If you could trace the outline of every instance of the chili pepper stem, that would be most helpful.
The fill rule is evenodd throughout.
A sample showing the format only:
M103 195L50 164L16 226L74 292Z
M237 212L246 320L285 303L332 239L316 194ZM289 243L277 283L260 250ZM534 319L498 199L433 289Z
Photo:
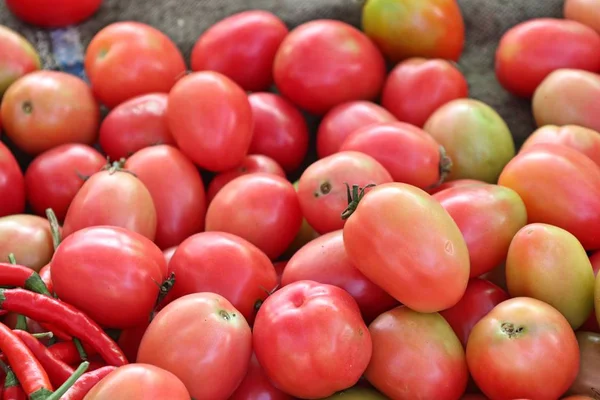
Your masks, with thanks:
M34 292L49 296L52 296L47 287L37 272L33 272L33 273L25 282L24 288L28 290L34 291Z
M78 379L86 372L89 367L89 361L85 361L80 364L71 377L62 385L52 393L44 398L40 398L40 400L59 400ZM36 400L32 396L31 400Z
M54 334L51 332L44 332L40 333L34 333L31 335L37 339L50 339L54 338Z
M18 379L17 378L13 371L5 365L6 369L6 376L4 386L4 388L14 387L19 385Z
M15 329L25 331L27 331L27 322L26 317L21 314L18 314L17 317L16 326L15 324Z
M84 361L88 359L88 356L85 350L84 349L82 344L80 340L74 337L73 340L73 342L80 356L82 361Z
M48 208L45 212L50 225L50 227L53 243L54 250L56 250L60 244L61 240L60 227L56 216L52 208Z
M17 264L16 259L14 253L10 253L7 258L8 258L9 263L15 265Z

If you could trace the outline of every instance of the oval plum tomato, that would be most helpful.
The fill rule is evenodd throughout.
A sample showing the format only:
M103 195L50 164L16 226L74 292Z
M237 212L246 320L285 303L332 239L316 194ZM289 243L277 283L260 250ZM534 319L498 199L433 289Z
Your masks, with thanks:
M456 399L464 393L468 379L468 372L464 350L449 324L438 313L424 314L413 311L405 306L401 306L380 315L369 327L373 343L373 355L364 376L370 383L387 396L394 399Z
M457 99L446 104L435 111L425 124L424 128L438 143L444 147L453 164L448 180L461 179L475 179L490 183L496 183L498 177L503 168L515 154L515 146L510 130L500 115L493 109L485 103L472 99Z
M354 100L372 100L379 94L385 79L385 60L374 44L361 31L342 21L322 19L304 23L292 30L281 44L274 62L274 79L278 89L284 96L303 109L314 114L322 115L337 105Z
M6 262L10 253L15 255L17 263L38 271L50 261L54 252L52 236L49 222L44 218L38 216L23 214L15 214L8 216L0 217L0 262Z
M154 93L136 97L122 103L110 111L100 126L99 135L99 143L105 153L113 160L117 160L128 157L137 151L149 146L161 144L176 144L168 128L166 115L168 95L164 93Z
M94 36L86 50L85 59L85 70L89 78L94 93L98 100L108 107L112 108L134 97L150 93L168 93L178 79L184 76L186 68L182 54L173 41L160 31L148 25L138 22L114 22L105 27Z
M579 349L575 335L568 322L561 313L548 304L535 299L519 297L507 300L499 304L475 325L469 337L466 352L467 361L471 375L482 392L492 399L515 399L519 398L538 399L557 399L568 389L577 375L579 368Z
M73 75L62 72L52 71L35 71L24 76L11 85L4 95L1 106L2 120L5 133L20 149L29 154L37 154L62 144L71 143L92 144L96 139L100 116L99 107L88 85L81 79Z
M159 145L146 148L137 152L126 161L125 168L135 174L149 191L156 211L156 233L154 242L162 249L177 245L192 234L203 230L206 210L206 200L205 191L202 179L196 167L177 148L167 145Z
M468 84L463 74L451 63L442 59L411 58L398 64L389 74L384 85L381 102L383 106L389 111L400 121L409 123L421 128L435 110L452 100L468 97Z
M378 392L369 388L355 387L350 389L339 392L323 400L384 400L389 399Z
M182 242L178 247L169 263L169 272L174 272L177 280L170 294L170 298L175 299L192 293L209 292L216 293L226 298L244 317L249 324L253 322L257 309L277 285L277 278L275 270L269 258L253 244L237 236L222 232L203 232L191 236ZM236 285L231 284L233 278Z
M510 92L521 97L531 97L539 85L551 72L561 68L570 68L595 72L600 71L600 59L596 56L600 51L600 35L587 26L575 21L551 18L538 18L520 23L513 27L503 34L496 52L495 63L496 75L501 85ZM566 47L570 51L556 51Z
M273 260L279 257L293 241L300 228L302 221L302 213L296 191L290 182L283 178L272 174L260 173L253 173L236 178L223 187L216 195L210 204L206 216L206 231L217 231L226 232L240 236L255 245Z
M410 57L440 58L458 61L463 51L465 39L465 27L458 3L454 0L368 0L363 8L362 17L362 29L379 47L389 60L397 62Z
M565 229L577 237L586 250L600 249L600 236L597 231L600 224L600 167L589 158L577 151L566 146L554 144L538 144L517 155L504 169L499 179L498 184L512 189L517 192L526 205L529 223L539 222L550 224Z
M227 400L243 380L247 371L252 353L252 333L244 317L222 296L212 293L199 293L185 296L174 301L159 312L150 324L140 344L137 362L151 364L172 372L184 383L192 398L201 399Z
M397 301L365 277L349 260L344 246L342 229L319 237L309 242L297 252L289 261L284 270L281 284L285 286L297 281L306 280L337 286L347 291L356 301L366 322L370 322L383 312L387 311L397 305Z
M301 176L298 186L298 195L303 214L309 224L318 232L322 234L343 228L344 222L341 218L341 214L348 205L348 197L346 183L359 185L363 187L370 184L380 184L394 181L392 176L379 162L370 156L357 152L340 152L317 161L308 167Z
M292 400L292 397L278 389L271 383L258 362L255 355L253 353L247 373L243 381L237 388L229 400Z
M350 101L339 105L331 109L322 119L318 128L316 143L318 157L323 158L338 152L341 145L347 136L357 129L376 123L394 122L397 119L389 112L377 104L367 101Z
M464 294L469 278L469 257L467 245L458 227L451 217L439 203L425 192L413 186L402 183L388 183L372 188L361 200L359 194L353 193L353 204L349 207L349 211L354 210L346 222L343 233L344 243L349 259L365 276L399 301L414 310L421 312L436 312L454 306Z
M340 151L354 151L363 153L373 157L390 173L394 181L408 183L423 189L432 187L441 184L451 170L452 162L445 154L445 150L428 134L418 127L402 122L392 122L367 126L356 130L346 138L340 147Z
M0 98L11 84L21 77L29 73L41 69L41 62L39 56L32 44L24 37L20 34L4 26L0 26L0 54L4 54L0 62Z
M99 8L103 0L54 0L50 1L44 0L6 0L6 5L8 9L20 19L29 24L45 28L59 28L78 24L91 17Z
M582 395L590 395L593 399L597 398L598 394L597 388L600 387L600 378L597 373L600 363L600 334L589 332L584 332L580 331L575 334L579 345L580 361L580 367L579 372L575 380L571 386L568 393L572 394L575 393Z
M67 210L73 199L88 177L101 170L106 163L106 159L94 148L84 144L64 144L46 151L35 158L29 165L25 174L25 182L28 202L36 214L45 216L45 210L51 207L59 221L63 221L66 215Z
M140 234L154 241L156 233L157 219L156 209L151 194L140 179L125 170L113 170L113 168L95 173L88 179L74 197L67 211L63 227L64 238L74 232L87 227L104 225L121 227Z
M120 329L135 327L147 321L152 311L159 293L159 285L167 278L167 267L163 254L155 244L140 234L118 227L101 226L82 229L65 238L56 251L52 260L51 275L55 291L58 297L81 310L102 326Z
M256 356L267 376L278 388L295 397L314 399L326 397L356 384L369 363L372 351L372 343L368 329L361 317L359 308L350 294L339 287L310 281L298 281L282 288L266 299L258 312L253 331L253 343ZM326 370L327 379L322 378ZM327 341L326 347L323 340Z
M193 71L209 70L221 73L230 78L247 91L260 91L267 90L273 82L272 68L276 53L281 43L289 32L285 23L275 15L267 11L259 10L251 10L232 15L214 24L203 33L193 47L191 55L191 67Z
M506 259L507 254L511 241L516 233L527 224L527 211L524 203L517 193L510 188L483 183L456 187L439 192L433 196L444 208L450 215L459 227L469 249L470 261L470 277L477 277L492 270Z
M241 163L249 148L253 132L253 117L251 107L246 94L238 85L224 75L213 72L195 72L181 79L173 88L169 94L167 115L169 128L179 147L195 164L210 171L219 172L235 168Z
M0 203L0 217L23 213L25 209L26 194L25 181L19 165L11 151L4 143L0 142L0 197L2 200Z
M471 179L459 179L451 181L445 182L440 185L427 190L430 195L433 195L444 190L456 187L484 184L485 182L480 181Z
M570 20L577 21L593 29L600 34L600 11L597 7L596 0L565 0L563 10L564 18Z
M262 92L250 94L248 98L251 106L254 119L254 127L252 139L249 150L250 154L261 154L270 157L276 161L288 172L294 171L299 167L307 154L309 142L309 134L307 125L303 115L289 101L282 97L271 93Z
M277 162L269 157L262 155L247 155L239 166L231 170L222 172L216 175L211 181L208 187L207 197L209 204L216 194L228 183L238 177L243 175L260 172L273 174L285 178L286 176L285 172Z
M450 325L464 347L466 348L469 336L474 325L497 305L502 302L509 299L508 295L504 290L485 279L475 278L470 280L466 290L460 301L454 306L448 309L439 312Z

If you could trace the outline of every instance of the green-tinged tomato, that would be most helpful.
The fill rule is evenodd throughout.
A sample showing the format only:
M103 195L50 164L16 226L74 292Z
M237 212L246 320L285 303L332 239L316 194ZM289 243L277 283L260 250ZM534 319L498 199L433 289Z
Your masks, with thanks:
M389 399L373 389L356 387L350 389L339 392L322 400L384 400Z
M40 69L41 65L39 56L33 46L22 36L18 33L4 26L0 26L0 53L2 56L0 59L0 98L11 84L19 78L28 73Z

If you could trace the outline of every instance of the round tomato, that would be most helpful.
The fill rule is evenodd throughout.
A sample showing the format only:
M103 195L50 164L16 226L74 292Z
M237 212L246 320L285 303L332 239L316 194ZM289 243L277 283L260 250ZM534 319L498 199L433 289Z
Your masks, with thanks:
M0 54L4 54L0 62L0 98L11 84L21 77L29 73L41 69L41 62L39 56L30 42L20 34L4 26L0 26Z
M178 246L174 246L163 250L163 254L167 263L167 265L170 261L176 250Z
M71 25L76 25L91 17L99 8L103 0L54 0L50 1L46 0L6 0L6 5L8 9L20 19L30 24L45 28L59 28Z
M184 383L191 397L197 399L227 400L243 380L248 368L252 352L252 333L244 317L222 296L212 293L199 293L185 296L176 300L159 312L150 324L142 339L139 350L137 362L155 365L173 373Z
M570 20L577 21L593 29L600 34L600 11L597 7L596 0L565 0L563 8L563 13L565 18Z
M577 375L579 368L579 349L575 335L568 322L561 313L546 303L530 298L513 298L499 304L475 325L468 340L466 355L470 373L479 388L489 397L495 399L558 399L569 387Z
M467 186L475 184L477 185L486 183L481 181L470 179L459 179L451 181L445 182L440 185L427 190L427 191L431 196L446 189L463 186Z
M569 394L575 394L592 396L592 399L596 399L598 395L598 389L600 386L600 378L597 372L600 367L600 334L588 332L577 332L576 337L579 345L580 363L579 373L569 389Z
M9 254L13 253L18 264L26 266L36 271L38 271L50 261L54 252L52 236L49 222L44 218L38 216L22 214L9 215L11 216L0 217L0 262L7 262Z
M267 90L273 82L272 68L277 50L287 34L288 30L284 22L275 15L267 11L259 10L251 10L238 13L223 19L213 25L202 34L192 49L191 58L191 68L195 71L209 70L221 73L230 78L247 91L260 91Z
M81 79L73 75L62 72L52 71L35 71L24 76L11 85L4 95L1 106L2 119L4 131L9 138L23 151L30 154L37 154L62 144L71 143L92 144L96 139L100 116L99 107L88 85Z
M185 74L186 68L183 56L173 41L160 31L148 25L138 22L125 21L113 23L100 30L92 39L86 51L85 58L85 70L90 82L94 93L100 102L108 107L112 108L134 97L150 93L165 93L169 92L177 80Z
M267 376L266 376L255 355L253 353L247 373L244 379L229 399L230 400L292 400L292 397L278 389L270 382Z
M374 44L361 31L346 23L335 20L315 20L297 26L283 41L276 55L273 68L275 84L280 92L298 106L314 114L321 115L340 104L351 100L370 100L378 95L384 82L386 72L384 59Z
M0 197L2 200L0 203L0 217L22 213L25 209L26 194L25 181L19 165L11 151L4 143L0 142Z
M400 63L390 72L384 85L381 102L383 106L389 111L400 121L406 122L421 128L435 110L452 100L468 97L468 83L460 70L448 61L440 59L411 58Z

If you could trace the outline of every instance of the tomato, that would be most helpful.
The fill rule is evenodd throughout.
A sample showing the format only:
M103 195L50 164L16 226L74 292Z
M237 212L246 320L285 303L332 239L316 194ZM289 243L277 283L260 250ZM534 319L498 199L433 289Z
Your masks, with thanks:
M323 400L326 400L382 400L387 400L387 397L386 397L374 390L367 388L361 388L357 387L353 388L339 392Z
M307 221L303 216L302 223L300 229L296 235L294 239L283 254L282 258L289 260L293 255L305 245L312 240L318 237L319 235L314 229ZM296 191L298 190L298 185L299 181L296 181L293 185Z
M282 43L276 55L273 67L275 84L282 95L303 109L313 114L322 115L337 105L354 100L372 100L378 95L384 82L386 72L384 59L374 44L361 31L342 21L322 19L304 23L292 30Z
M135 363L140 344L143 336L150 322L146 321L140 325L132 328L122 330L119 335L117 343L123 351L127 358L130 363Z
M468 97L468 83L460 70L448 61L441 59L430 60L422 58L411 58L400 63L391 71L387 78L383 89L381 103L389 111L400 121L406 122L421 128L435 110L452 100Z
M260 10L251 10L232 15L214 24L202 33L192 50L191 57L191 67L193 71L211 70L221 73L230 78L247 91L260 91L267 90L273 82L272 67L277 50L287 34L288 30L284 22L271 12Z
M4 26L0 26L0 54L4 55L0 63L0 98L12 83L13 83L21 77L29 73L41 69L41 62L38 54L30 42L20 34Z
M339 287L308 281L299 281L282 288L266 299L258 312L253 331L253 341L255 354L269 379L281 390L295 397L314 399L326 397L356 384L366 368L371 357L372 345L368 329L361 317L359 308L351 295Z
M237 236L222 232L204 232L190 236L179 245L169 263L169 272L175 273L176 282L170 294L171 299L175 299L192 293L209 292L216 293L226 298L244 317L251 325L258 308L276 286L277 282L276 272L269 258L253 244Z
M363 187L369 184L380 184L394 181L391 175L380 163L370 156L357 152L340 152L317 161L311 165L303 172L298 185L298 195L303 214L309 224L318 232L322 234L340 229L344 226L345 221L341 219L341 214L348 205L347 188L345 184L357 184Z
M251 107L246 94L240 87L227 77L215 72L195 72L181 79L173 88L169 94L167 115L169 128L177 144L192 161L199 166L214 172L219 172L235 168L241 163L249 148L253 131L253 119Z
M121 227L140 234L154 241L156 232L157 220L156 210L150 193L141 180L127 171L110 169L95 173L84 183L71 202L64 220L63 233L65 237L76 231L87 227L105 225Z
M392 122L371 125L358 129L348 136L342 144L340 151L357 151L371 156L378 161L391 175L394 181L406 183L425 189L441 183L450 171L452 163L450 159L445 156L445 152L431 136L419 128L403 122Z
M2 121L5 133L20 149L29 154L37 154L62 144L71 143L92 144L96 139L99 122L99 108L88 85L81 79L73 75L62 72L52 71L35 71L24 76L11 85L4 95L1 106Z
M394 122L396 119L390 112L377 104L367 101L350 101L336 106L326 113L319 124L316 141L317 154L320 159L338 152L341 145L347 136L357 129L376 123Z
M564 18L582 23L600 33L600 13L595 0L565 0L563 10Z
M451 181L445 182L438 186L428 189L427 192L431 195L433 195L444 190L456 187L464 186L477 185L486 183L481 181L470 179L458 179Z
M596 319L595 306L594 309L590 314L588 318L584 324L580 327L579 331L586 331L591 332L600 333L600 325ZM600 270L600 251L598 251L589 256L592 267L595 276L597 277L598 273Z
M600 248L600 236L597 231L600 224L600 168L592 160L575 150L565 146L554 144L538 144L517 155L503 170L498 183L516 191L526 204L529 223L538 222L550 224L565 229L577 237L586 250Z
M159 312L150 324L140 344L137 362L151 364L172 372L184 383L192 398L201 399L227 400L243 380L248 368L252 352L252 334L250 328L242 315L222 296L212 293L199 293L185 296L174 301Z
M289 101L282 97L271 93L264 92L250 94L248 97L254 118L254 130L249 150L250 154L261 154L270 157L276 161L288 172L294 171L299 168L307 153L309 142L309 134L307 125L303 115Z
M369 382L388 397L395 399L456 399L464 393L469 378L464 350L449 324L438 313L424 314L413 311L405 306L401 306L380 315L369 327L373 342L373 355L365 374Z
M278 389L270 382L267 376L266 376L255 355L253 353L247 373L243 381L237 388L229 400L291 400L292 397Z
M465 27L458 3L454 0L368 0L364 6L362 13L362 27L364 32L373 39L389 60L397 62L410 57L440 58L458 61L463 51L465 38Z
M178 246L173 246L164 250L163 249L163 254L167 263L167 265L170 261L176 250Z
M37 215L45 216L45 210L51 207L59 221L64 221L67 210L73 199L88 177L101 170L106 163L105 159L95 148L82 144L64 144L46 151L35 158L28 166L25 175L25 184L28 202Z
M8 9L20 19L30 24L45 28L59 28L78 24L91 17L99 8L103 0L54 0L50 1L44 0L6 0L6 5Z
M51 265L52 264L48 263L38 271L40 277L50 292L53 293L53 285L51 277Z
M220 231L235 234L247 240L258 247L271 259L275 259L281 255L293 241L301 226L302 220L302 213L296 191L290 182L283 178L272 174L260 173L255 173L239 177L231 181L220 190L209 205L206 217L206 231Z
M466 289L469 277L469 256L467 246L459 228L446 211L438 202L422 190L410 185L401 183L388 183L372 188L360 201L354 212L347 220L343 234L345 248L350 261L368 278L402 303L416 311L423 312L436 312L453 306L459 301Z
M424 128L438 143L444 147L453 164L448 180L461 179L474 179L495 184L503 167L515 156L515 148L513 138L509 129L502 117L493 109L485 103L472 99L458 99L450 102L436 110L427 121Z
M26 266L36 271L38 271L50 261L54 252L51 232L49 223L46 219L37 216L22 214L9 215L11 216L0 217L0 262L7 262L9 254L13 253L18 264Z
M156 233L154 241L162 249L177 245L192 234L203 230L206 210L206 199L203 181L196 167L177 148L167 145L159 145L142 149L129 158L125 164L125 168L135 174L149 191L156 211Z
M87 48L85 56L85 70L90 82L94 93L98 100L108 107L112 108L134 97L151 93L168 93L174 85L177 80L185 74L186 68L182 54L173 41L160 31L148 25L138 22L126 21L112 23L100 30L92 39Z
M23 213L25 209L26 194L25 185L25 181L19 165L11 151L4 143L0 142L0 196L3 200L0 203L0 217L16 214Z
M297 252L289 261L284 270L282 277L282 285L286 286L294 282L306 280L337 286L347 291L357 302L365 321L370 322L382 313L397 305L397 301L365 277L349 260L344 246L342 229L328 233L309 242Z
M168 95L164 93L154 93L135 97L122 103L110 111L100 126L99 135L99 143L105 153L114 161L129 156L142 149L153 145L164 144L174 144L175 142L168 128L166 115Z
M470 277L477 277L492 270L506 259L509 247L514 236L527 222L527 212L524 202L514 190L506 187L482 183L451 188L437 193L433 196L451 216L458 226L467 244L470 257Z
M597 373L600 363L600 334L588 332L577 332L576 335L579 347L580 361L580 367L579 372L575 380L571 386L568 393L575 394L592 396L592 399L597 398L598 392L600 385L600 379Z
M277 275L277 287L281 287L281 279L286 266L287 266L288 261L280 261L273 263L273 265ZM595 320L595 315L594 318Z
M562 400L597 400L593 397L581 395L572 395L574 396L563 397ZM597 396L597 394L594 395Z

